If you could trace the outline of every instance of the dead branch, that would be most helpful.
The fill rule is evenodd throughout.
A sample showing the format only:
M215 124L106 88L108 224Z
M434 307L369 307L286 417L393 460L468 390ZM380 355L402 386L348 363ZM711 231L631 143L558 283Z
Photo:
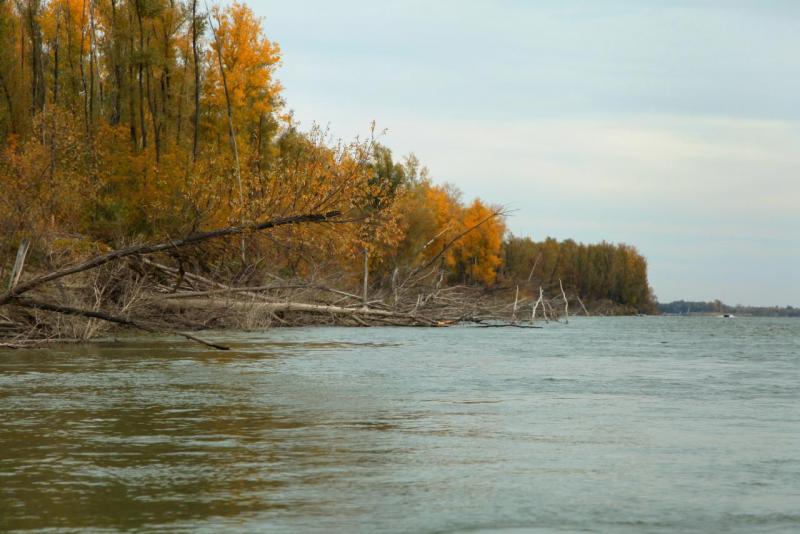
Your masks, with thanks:
M559 284L562 295L564 300L565 314L565 323L569 324L569 315L568 300L562 284L561 278L559 278Z
M19 246L15 262L11 272L8 287L8 291L12 291L17 284L24 268L25 261L30 245L30 241L26 239L22 241L22 242Z
M581 300L580 296L576 295L576 297L584 312L587 317L590 316L590 315L585 306L582 300Z
M114 323L152 333L170 334L180 336L185 338L219 350L229 350L229 347L209 342L187 333L156 328L146 325L142 323L121 317L114 316L97 310L86 310L42 302L31 299L15 297L13 303L23 307L41 310L66 315L78 316L88 318L92 318Z
M543 298L543 289L540 285L539 290L539 297L537 301L533 305L532 310L531 323L535 322L536 317L536 313L539 305L542 304L544 311ZM546 312L544 312L544 316L546 320Z
M477 223L463 231L456 236L447 243L445 245L440 252L425 264L415 269L408 278L410 278L419 272L431 266L452 246L458 241L468 234L492 219L504 215L506 210L500 209L495 211Z
M47 282L95 268L110 262L131 256L151 254L193 245L216 238L242 234L249 231L258 231L288 225L306 223L319 223L328 222L340 215L338 210L325 213L309 214L278 218L246 225L234 226L195 234L182 239L155 244L146 244L127 247L96 256L84 261L32 279L17 286L0 295L0 305L8 304L14 298Z
M224 302L207 299L182 299L177 301L169 300L161 300L156 304L170 309L179 310L188 308L205 309L216 307L225 307L261 311L266 314L273 313L289 313L294 312L343 316L357 316L361 318L378 317L388 319L395 319L413 323L422 323L432 326L442 326L438 321L414 314L360 307L352 308L330 305L293 302L248 302L236 301Z

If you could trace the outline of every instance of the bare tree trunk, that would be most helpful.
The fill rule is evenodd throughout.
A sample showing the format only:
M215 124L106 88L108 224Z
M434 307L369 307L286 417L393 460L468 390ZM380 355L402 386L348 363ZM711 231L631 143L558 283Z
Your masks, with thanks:
M150 116L154 134L154 142L156 154L156 163L160 163L161 151L161 129L162 121L160 115L158 103L156 101L157 95L152 89L151 81L152 77L152 70L150 64L148 64L145 70L147 97L148 105L150 112Z
M260 175L262 171L263 147L264 128L265 118L265 114L262 112L259 117L259 121L257 141L257 169Z
M110 121L112 125L118 125L121 119L122 110L121 109L122 104L121 100L122 96L122 76L120 64L119 43L117 32L117 27L116 0L111 0L111 23L110 34L112 42L112 59L114 78L114 94L113 107Z
M69 77L71 83L72 95L78 95L79 93L78 81L75 75L76 68L73 59L73 48L72 31L70 31L70 26L72 19L72 14L69 2L65 2L64 7L66 18L66 28L67 26L66 36L67 58L70 76ZM74 105L74 102L69 102L70 105Z
M192 59L194 62L194 131L192 137L192 161L197 161L197 157L198 143L200 135L200 57L197 51L197 0L192 0Z
M53 77L53 104L58 105L59 77L59 49L61 18L61 9L58 9L56 15L56 25L54 42L53 47L54 56Z
M512 317L512 323L516 323L517 319L517 312L519 296L519 286L517 285L516 287L515 298L513 306Z
M528 276L527 281L530 282L534 274L537 265L542 255L540 251L539 253L536 257L533 265L530 271Z
M578 296L576 296L576 297L584 312L587 317L590 316L590 315L580 297Z
M27 11L27 15L31 42L32 76L31 80L32 86L32 112L35 113L41 112L44 108L45 100L45 91L44 70L42 54L42 39L41 28L38 21L40 6L40 0L28 0Z
M50 154L49 177L51 191L55 190L55 185L54 180L57 164L57 145L56 132L58 131L56 124L58 113L52 113L49 118L50 130ZM55 54L54 83L53 92L53 102L55 107L57 98L58 76L58 32L56 33ZM55 202L55 198L52 195L48 196L50 204L49 213L53 214L55 210L54 206Z
M86 4L87 0L83 0L80 25L81 23L79 50L79 63L83 93L84 120L86 132L88 136L90 132L89 105L89 89L87 84L85 68L83 58L83 49L82 49L85 36L84 32L86 12Z
M161 116L160 125L160 132L159 136L161 140L168 138L169 134L170 120L172 111L171 106L171 77L169 52L170 46L169 38L165 29L164 44L165 51L164 60L164 64L159 81L161 92L161 107L160 112Z
M363 286L362 299L363 307L366 308L368 307L368 289L369 267L369 251L365 246L364 251L363 278Z
M184 111L184 107L186 96L186 78L188 70L188 61L184 59L183 70L180 83L180 88L178 92L178 107L176 121L176 127L175 142L179 147L181 143L181 136L183 131ZM188 43L184 52L185 58L188 59Z
M541 286L539 288L539 297L537 301L533 304L532 310L531 323L535 322L536 317L536 313L539 305L543 303L543 290ZM546 318L546 314L545 312L545 316Z
M140 139L140 146L143 150L147 145L147 130L145 121L144 102L146 96L144 86L144 34L140 0L134 2L136 9L136 15L138 23L139 35L139 56L137 70L138 68L138 83L139 101L138 105L139 117Z
M95 38L94 3L94 0L89 0L89 17L90 25L89 48L89 126L90 136L92 135L93 129L95 102L95 45L96 47Z
M232 114L232 105L228 88L227 79L224 65L221 45L209 13L208 15L209 25L214 39L219 68L222 79L226 105L229 139L234 160L234 169L238 187L240 216L242 224L244 224L245 216L245 209L240 165L236 138ZM243 264L246 260L245 245L245 239L243 235L241 238L241 257Z
M543 310L546 308L550 308L550 317L551 315L553 321L558 322L558 317L549 301L545 300ZM548 320L546 315L545 314L546 321Z
M13 291L17 284L24 268L24 264L30 247L30 241L24 240L19 246L15 262L11 272L8 287L8 292Z
M17 132L14 110L14 103L9 89L5 78L0 71L0 87L2 87L3 93L6 99L7 106L9 111L9 117L10 131L12 134Z
M138 150L139 146L139 142L136 119L136 107L134 89L134 80L135 76L134 67L134 63L129 58L128 69L128 97L129 119L131 140L134 150ZM133 32L129 32L129 43L130 55L134 54L134 45ZM129 26L132 27L132 15L129 9Z
M197 42L198 38L197 25L197 15L196 10L197 4L197 0L192 0L192 43L194 70L194 108L193 127L194 125L192 151L193 161L197 161L198 149L199 129L200 107L200 73L198 49Z

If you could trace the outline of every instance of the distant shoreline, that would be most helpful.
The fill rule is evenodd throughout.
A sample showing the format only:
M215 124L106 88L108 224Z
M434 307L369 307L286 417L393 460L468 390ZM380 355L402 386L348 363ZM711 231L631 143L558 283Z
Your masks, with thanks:
M737 305L733 306L725 304L718 300L710 302L680 300L667 303L658 303L656 308L664 315L684 316L689 315L712 315L733 314L737 316L762 317L800 317L800 307L788 306L778 306L770 307Z

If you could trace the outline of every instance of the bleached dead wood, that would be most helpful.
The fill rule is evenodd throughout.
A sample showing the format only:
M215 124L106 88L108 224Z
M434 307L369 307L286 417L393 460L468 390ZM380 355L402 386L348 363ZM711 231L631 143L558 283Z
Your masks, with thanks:
M577 294L576 297L584 312L587 317L590 316L590 315L581 299Z
M365 309L368 305L368 291L369 269L369 250L365 246L364 250L363 271L363 288L362 293L363 305Z
M557 313L554 310L550 301L549 300L545 300L543 309L548 308L550 312L550 316L554 322L559 322ZM547 320L547 316L545 316L546 318Z
M173 267L158 262L148 256L159 253L173 254L176 249L199 244L207 240L293 224L335 222L339 216L338 211L273 219L255 224L224 228L162 243L138 245L109 252L31 279L0 295L0 304L104 321L145 331L175 334L216 348L220 347L174 328L201 328L222 325L248 328L276 323L289 325L302 324L314 316L313 322L336 322L365 326L377 324L404 326L447 326L464 321L496 326L517 325L517 315L521 305L528 305L516 286L513 305L509 301L506 293L510 288L443 287L444 271L438 264L411 285L403 287L420 269L398 284L398 270L394 275L390 294L377 283L369 295L369 254L364 254L364 274L361 295L333 288L328 285L303 281L296 283L274 276L279 283L237 287L185 270L183 264ZM106 292L97 293L91 308L64 305L71 302L65 295L57 304L39 297L26 298L25 293L39 288L48 282L94 269L122 259L128 259L115 265L130 269L148 282L140 305L133 314L116 300L111 304L99 300ZM449 242L424 268L431 267L453 243L501 212L495 212ZM540 286L539 300L533 305L532 322L540 305L546 320L548 303ZM88 289L83 282L71 285L71 296ZM337 295L340 299L324 297L323 292ZM46 290L36 295L53 295Z
M36 309L63 315L79 316L90 320L97 319L150 332L174 334L222 350L226 347L205 341L190 334L160 328L138 321L96 310L89 310L25 298L22 295L43 285L48 282L57 281L65 277L91 270L122 259L169 251L201 243L208 240L233 235L242 235L246 232L263 230L294 224L327 222L341 215L337 210L325 213L308 214L277 218L255 223L223 228L191 235L184 238L161 243L137 245L111 251L36 277L22 283L18 283L28 249L28 245L24 243L20 247L7 291L0 295L0 306L12 304L22 308ZM97 298L97 285L92 288Z
M543 253L539 252L536 257L533 265L531 269L527 278L527 281L530 282L533 276L536 267Z
M362 318L374 317L388 319L394 319L401 322L420 323L432 326L444 326L438 321L412 313L405 313L393 311L359 307L351 308L339 306L294 302L246 302L234 300L228 301L196 298L198 299L188 299L156 301L155 305L178 311L189 308L206 310L214 308L244 309L258 311L266 314L271 313L289 313L294 312L320 314L328 314L338 316L358 316Z
M25 261L30 247L30 240L23 240L18 249L14 265L11 272L8 287L8 291L12 291L18 283L23 270Z
M515 323L517 319L516 317L519 298L519 287L517 284L516 289L515 298L513 306L512 317L512 323Z
M536 318L536 313L539 306L541 303L543 306L543 300L544 298L543 293L543 289L540 285L539 290L539 297L533 305L532 310L531 323L535 322ZM545 320L546 318L546 312L545 314ZM544 305L543 308L544 310Z
M564 300L565 314L565 321L568 325L569 321L569 312L568 299L564 290L561 278L559 278L559 286Z

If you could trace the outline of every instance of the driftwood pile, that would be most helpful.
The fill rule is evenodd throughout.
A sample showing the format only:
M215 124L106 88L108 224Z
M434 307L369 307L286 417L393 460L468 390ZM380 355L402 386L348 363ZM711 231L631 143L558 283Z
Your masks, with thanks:
M29 244L21 243L5 292L0 293L0 348L30 347L49 342L83 341L98 335L109 325L156 333L174 334L224 351L227 347L205 340L191 332L215 328L236 328L245 329L313 324L332 324L356 326L398 326L443 327L461 323L472 323L487 327L505 326L531 328L537 319L548 321L568 321L569 299L561 286L561 296L547 300L541 287L536 299L521 297L517 286L512 304L507 297L508 292L461 286L443 286L443 270L432 262L402 275L396 270L388 287L369 287L366 252L362 295L351 293L319 280L285 280L273 275L269 284L239 287L185 270L182 264L170 265L172 256L180 249L199 245L209 240L297 224L328 224L338 222L338 211L273 219L253 224L229 227L162 243L137 245L104 253L50 272L25 279L23 275ZM576 298L584 313L588 314L580 299Z

